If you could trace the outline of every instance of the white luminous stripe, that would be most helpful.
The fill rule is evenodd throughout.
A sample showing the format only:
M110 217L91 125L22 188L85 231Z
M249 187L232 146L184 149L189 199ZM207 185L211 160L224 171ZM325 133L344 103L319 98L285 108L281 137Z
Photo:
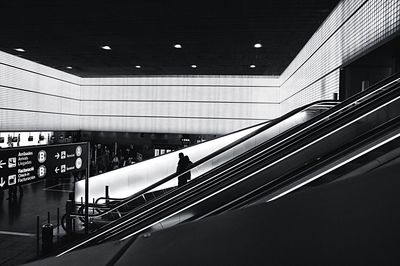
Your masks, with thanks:
M340 127L328 134L310 143L295 151L264 167L241 179L236 181L233 183L205 197L200 200L189 205L177 211L172 214L157 221L148 226L137 231L121 239L121 240L125 240L146 229L158 223L191 207L198 204L211 197L219 193L224 191L229 188L255 175L262 171L291 156L306 148L323 139L329 136L347 126L355 122L372 113L377 110L378 110L387 105L400 98L400 96L383 105L378 107L350 122Z
M400 132L394 136L360 153L342 162L313 177L291 188L286 190L280 194L266 201L267 202L269 202L276 199L281 197L302 186L334 170L351 161L358 158L363 155L393 140L394 139L398 138L400 136Z
M16 232L4 231L0 231L0 234L5 235L21 236L32 237L36 236L34 235L36 234L24 233Z
M359 120L373 112L387 105L400 98L399 96L389 102L376 108L352 121L348 123L326 135L291 153L268 165L247 176L204 198L178 211L173 214L174 215L191 207L237 184L249 178L287 158L314 144L316 142L327 137L336 132L344 127L353 123ZM73 250L110 231L117 227L129 222L133 219L137 218L140 215L137 215L125 221L89 239L63 252L55 257L59 257ZM248 161L266 151L264 150L242 161L244 162ZM300 131L292 135L297 135L301 132L314 125L321 122L317 121L316 122ZM158 204L140 214L146 213L157 207L162 204ZM267 150L275 146L289 138L289 137L271 146L266 149ZM216 176L218 176L233 168L235 166L232 166ZM152 224L153 225L170 217L171 215L168 216ZM189 191L201 185L206 181L203 182L186 191ZM167 202L181 195L182 193L166 201ZM128 236L123 238L124 239L131 237L134 233ZM342 110L343 108L331 114L332 115ZM148 226L142 230L146 229L151 226ZM138 231L139 232L143 230Z

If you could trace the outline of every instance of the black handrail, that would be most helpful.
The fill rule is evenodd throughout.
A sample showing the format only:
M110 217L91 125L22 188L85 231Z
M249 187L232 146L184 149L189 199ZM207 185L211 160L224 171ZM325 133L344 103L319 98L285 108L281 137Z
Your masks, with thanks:
M377 88L381 91L385 90L383 89L385 88L380 88L376 85L371 87L367 90L356 95L350 98L341 104L338 105L338 106L327 111L320 117L317 119L321 120L325 120L328 116L333 114L334 115L339 111L352 110L353 103L357 101L354 100L361 100L358 98L365 98L370 96L375 92L371 92L373 88ZM106 233L107 232L111 230L114 230L115 226L110 224L110 228L106 229ZM84 243L88 243L88 241L92 241L93 239L97 239L97 237L93 237L88 240L83 242ZM311 124L315 122L316 121L310 121L314 119L312 119L308 122L304 124ZM332 122L334 121L331 121L336 119L331 119L328 121ZM113 224L117 223L120 224L116 220ZM354 110L351 112L354 116ZM399 84L399 82L397 79L396 83ZM104 232L100 234L103 236ZM361 107L364 104L360 104ZM303 126L304 129L307 126ZM356 108L354 109L359 109L360 108ZM282 145L280 146L284 146L286 145ZM305 132L303 135L306 134ZM296 144L300 145L299 143ZM332 123L327 123L330 124Z
M134 215L136 217L140 217L142 219L146 219L147 216L152 214L141 215L135 214L134 213L139 213L137 212L140 210L135 210L134 212L129 215L130 216ZM356 113L353 113L357 111L353 110L349 113L351 113L351 115L353 115ZM333 121L331 120L330 119L328 124L332 124ZM122 228L117 228L122 230L124 229ZM359 106L363 106L361 103ZM162 201L162 199L158 199L161 201ZM358 110L358 108L355 109ZM276 154L276 152L273 153ZM213 187L214 189L216 188L214 187Z
M124 201L113 207L111 209L95 215L89 215L89 217L99 217L106 214L111 212L121 207L134 200L155 188L169 181L190 171L194 168L198 166L220 154L255 136L269 128L283 121L297 113L301 111L306 111L310 106L326 103L330 103L332 104L339 103L339 101L333 100L321 100L306 105L298 108L278 118L256 130L248 134L210 154L195 162L185 172L181 173L174 173L162 179L127 198L118 199ZM101 197L96 200L96 205L99 200L110 200L110 198ZM80 214L74 214L74 216L80 217Z
M313 164L309 164L303 169L298 169L294 172L288 173L282 176L277 177L273 182L267 183L247 194L245 198L241 198L239 202L232 202L225 206L217 212L211 215L218 214L226 211L243 207L254 203L265 197L272 189L276 190L285 186L316 170L340 158L341 158L355 149L362 147L372 142L377 138L382 137L382 134L390 131L394 131L400 129L400 116L398 116L361 135L352 142L336 151L331 152L331 154L326 154L318 160L313 161ZM211 214L208 214L201 217L206 217Z
M216 181L212 184L207 183L206 187L197 188L197 191L188 191L189 195L184 195L185 197L183 198L182 194L177 196L181 196L180 198L176 197L173 202L169 202L168 206L158 206L158 210L162 210L164 211L169 209L177 210L183 199L185 202L190 199L202 198L201 194L205 191L209 194L219 190L221 187L225 187L227 182L232 182L231 178L224 178L226 179ZM153 213L147 212L149 213L142 212L140 215L136 212L129 215L129 217L123 217L128 219L123 221L129 221L129 224L125 223L125 225L121 224L116 229L114 225L115 232L110 236L108 236L104 239L108 239L113 236L132 227L137 227L139 224L144 223L149 219L153 218L158 214L156 209ZM356 115L360 115L360 112L363 113L364 109L370 105L361 105L361 108L356 108L356 110L352 110L349 115L348 113L341 123L346 123L353 120ZM273 161L279 158L277 152L274 153L267 156L269 158L263 158L263 160L267 160ZM374 109L382 103L381 98L374 100ZM299 140L295 141L297 146L301 145L302 138ZM329 121L330 128L335 125L330 119ZM398 88L396 85L396 93L399 94ZM131 221L131 219L137 217L135 221ZM143 229L136 229L134 230L139 231ZM247 165L246 169L249 170L248 167ZM294 145L293 143L288 145ZM252 164L254 166L256 162ZM237 173L236 169L234 172ZM162 199L159 200L162 201Z

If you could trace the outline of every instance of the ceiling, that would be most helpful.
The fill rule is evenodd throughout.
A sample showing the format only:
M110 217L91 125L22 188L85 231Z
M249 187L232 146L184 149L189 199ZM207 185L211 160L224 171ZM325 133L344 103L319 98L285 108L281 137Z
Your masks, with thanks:
M108 0L72 0L68 1L54 0L1 0L0 5L0 50L67 72L84 77L122 75L280 75L340 0L272 0L256 1L248 0L224 1L210 0L194 1ZM182 44L182 49L174 49L174 44ZM262 43L262 48L254 48L254 43ZM18 52L13 48L23 48L26 52ZM101 49L105 45L111 46L111 50ZM198 68L191 68L195 64ZM256 67L250 68L253 63Z

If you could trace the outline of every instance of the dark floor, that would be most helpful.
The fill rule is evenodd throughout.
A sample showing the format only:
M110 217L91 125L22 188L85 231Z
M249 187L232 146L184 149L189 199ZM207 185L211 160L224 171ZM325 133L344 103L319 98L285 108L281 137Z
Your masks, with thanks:
M18 265L36 258L37 250L37 240L36 236L37 220L38 215L40 227L47 222L47 213L50 212L50 219L55 228L54 237L55 242L57 239L57 234L63 234L57 230L57 208L59 208L60 218L65 212L65 204L70 191L73 191L73 179L66 178L57 180L46 180L22 186L23 190L23 196L18 195L17 200L8 200L8 191L0 192L0 265Z

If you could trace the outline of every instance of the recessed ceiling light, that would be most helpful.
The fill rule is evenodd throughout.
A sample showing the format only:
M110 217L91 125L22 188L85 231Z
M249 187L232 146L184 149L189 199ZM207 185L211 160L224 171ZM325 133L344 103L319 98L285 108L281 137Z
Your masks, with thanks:
M181 49L182 47L182 45L180 44L175 44L174 47L178 49Z
M72 69L72 67L70 66L65 67L68 69Z
M111 50L111 47L106 45L107 46L102 46L101 48L105 50Z
M197 68L197 65L191 65L192 68Z
M255 68L257 66L253 65L250 65L250 68Z
M262 44L261 43L258 43L254 44L254 47L257 48L261 48L262 46Z
M21 48L14 48L15 51L21 52L25 52L25 49Z
M142 67L140 65L136 65L135 68L140 69Z

